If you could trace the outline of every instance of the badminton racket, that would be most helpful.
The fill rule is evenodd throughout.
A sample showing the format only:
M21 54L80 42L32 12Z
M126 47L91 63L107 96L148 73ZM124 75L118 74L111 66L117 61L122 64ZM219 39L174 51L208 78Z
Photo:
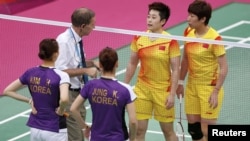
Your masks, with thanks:
M178 139L178 141L185 141L185 137L184 130L182 123L182 95L180 95L179 98L179 105L180 103L179 108L180 106L179 120L176 124L176 132Z

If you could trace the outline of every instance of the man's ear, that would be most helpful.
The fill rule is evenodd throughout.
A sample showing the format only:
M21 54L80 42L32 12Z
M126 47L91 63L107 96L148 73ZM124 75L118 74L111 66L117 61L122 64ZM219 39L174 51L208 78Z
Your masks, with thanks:
M204 17L200 19L204 24L206 20L206 17Z
M82 23L81 28L83 28L87 25L85 24L83 24Z
M167 24L166 23L166 19L163 19L160 21L163 28L163 25Z
M118 61L116 61L115 67L118 68Z

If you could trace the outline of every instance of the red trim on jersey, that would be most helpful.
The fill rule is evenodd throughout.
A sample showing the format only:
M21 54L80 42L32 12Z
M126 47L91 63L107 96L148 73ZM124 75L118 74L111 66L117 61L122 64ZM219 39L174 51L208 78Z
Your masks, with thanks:
M170 43L169 47L175 47L177 45L174 45L179 43L175 40L171 40Z
M184 36L187 36L192 29L193 28L187 27L184 32Z
M166 47L164 46L159 46L159 50L165 50Z
M142 36L140 36L136 35L136 37L135 35L133 40L136 41Z
M222 40L221 36L218 36L214 39L217 40Z
M209 46L209 44L204 43L202 46L202 47L207 49Z

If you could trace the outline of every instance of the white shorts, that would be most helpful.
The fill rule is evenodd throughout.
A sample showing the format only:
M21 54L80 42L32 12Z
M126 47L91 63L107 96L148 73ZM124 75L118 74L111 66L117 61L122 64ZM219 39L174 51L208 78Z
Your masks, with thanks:
M31 131L30 137L30 141L45 141L43 140L50 141L68 141L67 129L62 129L58 132L60 133L48 131L46 130L42 130L35 128L30 128L30 133Z

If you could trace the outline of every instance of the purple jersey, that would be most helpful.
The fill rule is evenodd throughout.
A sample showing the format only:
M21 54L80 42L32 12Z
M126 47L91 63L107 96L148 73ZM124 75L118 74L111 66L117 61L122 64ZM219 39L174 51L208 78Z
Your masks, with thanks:
M58 132L60 128L60 126L65 128L66 122L66 120L56 114L56 109L59 105L60 93L59 88L61 83L70 83L68 74L62 71L52 68L43 67L39 66L40 67L36 67L29 69L19 78L22 84L28 86L30 93L34 102L34 106L38 112L36 115L32 114L30 114L29 121L28 119L27 125L31 127L43 130L46 130L54 132ZM64 123L60 123L59 121L64 121Z
M111 141L124 141L124 135L122 127L123 118L122 114L125 106L135 100L136 96L130 86L126 84L114 79L101 78L99 79L94 79L88 82L81 91L81 95L84 99L88 99L91 106L92 112L92 116L91 137L91 141L102 141L106 140Z

